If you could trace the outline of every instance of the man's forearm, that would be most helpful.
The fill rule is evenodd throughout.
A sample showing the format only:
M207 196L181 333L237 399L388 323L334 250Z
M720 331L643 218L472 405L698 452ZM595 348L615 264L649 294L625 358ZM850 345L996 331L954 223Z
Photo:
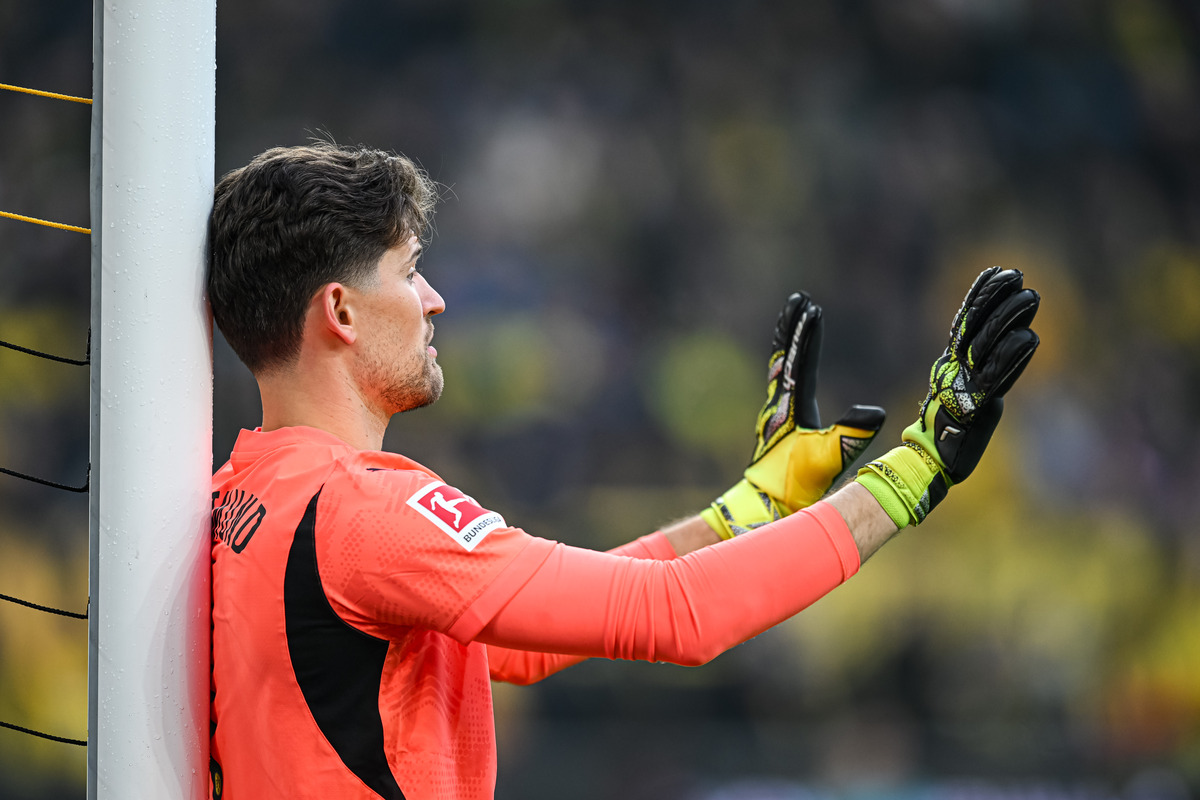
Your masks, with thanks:
M860 562L864 561L897 532L897 528L870 493L860 485L851 483L826 499L846 522L860 555ZM526 684L538 681L584 659L580 656L569 656L514 650L489 645L489 661L494 679L512 683ZM661 532L679 557L723 540L698 514L665 526ZM670 558L668 554L653 546L652 537L645 537L616 549L613 553L642 558L659 559Z
M822 503L727 541L666 561L624 558L559 545L477 637L477 641L513 649L700 665L728 648L797 613L856 572L860 561L857 547L839 512L832 505Z
M861 563L865 561L899 530L870 492L857 483L851 482L825 499L839 512L845 521L858 547ZM722 538L697 514L666 526L661 530L679 557L718 542Z
M674 549L677 556L682 556L699 549L722 541L721 537L697 514L663 527L661 531Z
M846 486L829 496L825 501L834 507L842 517L857 545L860 556L860 563L864 562L897 532L898 528L871 493L863 486L855 482L850 482Z

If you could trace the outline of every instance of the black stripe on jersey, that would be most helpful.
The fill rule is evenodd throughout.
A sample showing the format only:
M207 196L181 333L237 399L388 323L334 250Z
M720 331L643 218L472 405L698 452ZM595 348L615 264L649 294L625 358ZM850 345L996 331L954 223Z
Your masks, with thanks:
M287 641L293 670L306 702L320 730L346 766L376 793L387 800L403 800L404 796L388 766L384 746L383 727L378 707L378 697L388 642L365 634L347 624L335 613L324 592L317 568L315 533L319 492L312 498L295 533L286 566L284 590Z

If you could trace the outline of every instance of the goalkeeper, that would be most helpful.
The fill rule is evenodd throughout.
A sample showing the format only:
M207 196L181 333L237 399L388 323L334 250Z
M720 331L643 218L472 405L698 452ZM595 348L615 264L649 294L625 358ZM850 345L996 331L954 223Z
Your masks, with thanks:
M882 409L856 406L832 427L821 427L814 400L822 310L803 294L790 297L776 327L769 367L768 399L757 421L755 449L744 477L706 511L609 553L596 553L529 535L414 461L380 449L390 416L436 401L443 388L431 320L445 305L417 267L433 204L430 183L407 159L380 151L324 145L270 150L219 181L209 229L209 296L216 324L258 381L264 414L261 428L241 432L229 461L213 476L212 787L214 798L488 798L494 794L496 755L489 678L527 684L582 657L600 657L698 664L788 618L846 580L898 529L919 522L976 466L1000 418L1004 398L1038 345L1030 326L1040 300L1016 271L991 268L978 277L954 320L948 346L931 370L928 394L899 446L864 467L846 487L819 499L882 427Z

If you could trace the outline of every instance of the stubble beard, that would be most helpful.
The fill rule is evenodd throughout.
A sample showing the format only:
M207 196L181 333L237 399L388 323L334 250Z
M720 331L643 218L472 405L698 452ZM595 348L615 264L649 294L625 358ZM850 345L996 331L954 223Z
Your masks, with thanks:
M444 386L444 377L441 367L433 358L426 356L419 370L405 371L394 376L392 380L383 386L382 399L392 413L400 413L431 405L440 397Z
M445 382L441 366L428 354L422 353L413 357L403 364L387 363L375 357L367 366L364 384L373 389L381 407L389 416L430 405L440 397Z

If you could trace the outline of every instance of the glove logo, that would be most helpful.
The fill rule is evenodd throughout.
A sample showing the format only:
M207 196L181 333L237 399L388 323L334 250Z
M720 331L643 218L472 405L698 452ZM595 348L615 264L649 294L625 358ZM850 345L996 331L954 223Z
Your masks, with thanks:
M472 498L453 487L441 482L433 482L421 488L407 500L407 504L470 552L495 528L507 526L504 520L498 513L485 510Z
M961 434L961 430L952 426L947 426L943 431L938 441L944 441L949 436L957 436Z

